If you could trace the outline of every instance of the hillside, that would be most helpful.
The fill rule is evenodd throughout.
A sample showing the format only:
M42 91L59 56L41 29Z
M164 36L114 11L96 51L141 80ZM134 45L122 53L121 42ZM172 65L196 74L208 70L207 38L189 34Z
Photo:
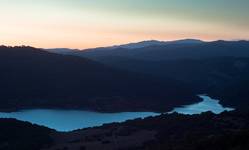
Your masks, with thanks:
M96 150L100 149L107 150L113 150L117 149L128 150L188 150L209 150L213 149L218 150L222 149L231 150L243 150L249 148L249 130L248 113L234 112L226 112L219 115L215 115L209 112L199 115L180 115L178 114L164 115L142 119L131 120L123 123L117 123L109 124L96 128L92 128L66 133L56 133L51 136L55 140L55 144L47 150L61 149L66 148L72 150L76 150L80 149L87 150Z
M249 105L249 101L247 99L249 91L248 83L249 69L249 41L215 41L213 42L192 43L191 45L183 43L179 44L169 44L161 46L153 46L136 49L115 49L111 50L99 49L83 51L77 54L80 56L89 58L115 68L150 75L162 81L166 80L169 78L186 83L191 89L195 89L199 93L206 93L213 97L220 99L223 104L239 108L247 109Z
M53 140L50 135L54 131L45 127L40 126L31 124L32 123L18 121L14 119L0 119L0 150L39 150L42 148L46 148L52 145L53 144Z
M195 97L195 93L181 82L170 79L164 82L158 81L151 77L136 73L132 73L128 71L120 71L84 58L54 54L30 47L0 47L0 68L1 72L0 77L1 102L0 109L12 110L26 108L47 107L77 109L89 109L101 111L133 111L140 110L167 111L178 105L188 104L199 100Z

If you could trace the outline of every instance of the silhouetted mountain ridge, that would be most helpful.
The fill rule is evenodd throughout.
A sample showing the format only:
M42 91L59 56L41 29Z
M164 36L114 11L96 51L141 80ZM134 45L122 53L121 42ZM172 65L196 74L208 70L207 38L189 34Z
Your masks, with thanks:
M143 41L135 43L132 43L120 45L108 47L105 48L115 49L116 48L133 49L143 48L155 46L165 46L171 44L198 44L203 43L203 41L195 39L183 39L183 40L167 41L163 41L153 40Z
M66 54L64 55L69 54L79 51L78 49L74 49L64 48L55 48L53 49L43 49L43 50L53 53L62 54Z
M128 111L145 110L166 111L177 105L184 103L190 103L198 100L192 90L187 88L184 83L170 79L163 83L148 76L142 74L129 72L111 68L101 64L84 58L55 54L46 52L40 49L36 49L31 47L0 47L0 68L1 72L0 77L1 102L0 109L18 109L23 108L46 107L85 109L89 109L103 111Z
M185 59L200 59L204 58L223 57L249 57L249 53L247 50L249 47L249 41L215 41L213 42L208 42L186 43L175 43L171 43L164 45L153 45L148 47L133 49L118 48L114 49L105 49L107 48L102 49L100 48L96 49L92 49L73 53L73 55L76 55L98 60L98 59L102 59L102 60L106 57L110 58L111 57L123 57L131 59L141 60L160 61L166 60Z
M249 88L248 84L249 68L249 41L221 41L208 42L204 42L196 44L169 44L165 46L160 45L136 49L122 49L118 48L113 50L106 50L102 49L83 51L74 54L79 56L88 58L102 63L112 67L128 71L136 72L150 75L163 81L165 79L170 78L181 81L188 84L189 87L198 91L198 93L207 93L222 100L221 103L238 108L248 108L249 104L248 98Z
M184 40L166 41L150 40L133 43L130 43L121 45L117 45L105 47L101 47L86 49L82 50L78 49L60 48L50 49L43 49L49 52L61 54L78 55L81 51L88 52L108 51L123 49L130 49L128 50L143 48L157 46L177 45L188 44L186 45L199 44L203 43L205 42L200 40L194 39L182 39Z
M19 121L14 119L0 119L0 149L3 150L39 150L43 148L47 148L53 144L53 140L50 135L54 131L51 129L44 127L36 125L31 124L31 123Z

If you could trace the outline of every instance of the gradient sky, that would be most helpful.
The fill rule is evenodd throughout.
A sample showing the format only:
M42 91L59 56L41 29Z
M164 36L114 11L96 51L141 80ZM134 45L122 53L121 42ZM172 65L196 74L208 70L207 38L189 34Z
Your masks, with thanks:
M46 48L64 47L73 48L84 48L104 46L154 39L161 40L171 40L189 38L197 38L205 40L211 40L224 39L226 40L249 39L249 0L0 0L0 45L27 45Z

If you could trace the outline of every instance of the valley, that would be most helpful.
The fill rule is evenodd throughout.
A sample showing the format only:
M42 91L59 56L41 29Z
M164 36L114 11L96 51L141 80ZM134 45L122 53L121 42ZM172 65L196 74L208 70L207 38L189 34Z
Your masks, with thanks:
M150 150L172 149L176 150L219 149L243 150L248 148L248 109L249 103L248 98L249 88L248 83L249 67L248 42L244 41L234 42L208 42L187 40L187 44L184 40L179 43L173 42L154 45L143 46L144 42L139 43L139 48L133 47L135 43L123 47L115 46L102 49L81 51L64 49L61 54L59 48L51 52L27 46L15 47L0 46L0 80L1 84L0 125L2 132L11 131L0 136L0 149L9 150L24 150L32 150L36 149L47 150L96 150L100 149L107 150L138 150L146 149ZM117 52L122 53L122 57L114 54ZM219 53L212 53L209 49L214 50ZM207 95L198 95L201 93L207 93ZM205 55L207 50L210 55ZM37 139L31 139L34 135ZM180 54L185 52L184 57ZM153 54L155 50L158 55ZM154 56L147 59L149 55ZM171 51L169 56L167 51ZM214 144L208 146L210 142ZM149 54L140 54L144 52ZM187 53L192 56L185 55Z

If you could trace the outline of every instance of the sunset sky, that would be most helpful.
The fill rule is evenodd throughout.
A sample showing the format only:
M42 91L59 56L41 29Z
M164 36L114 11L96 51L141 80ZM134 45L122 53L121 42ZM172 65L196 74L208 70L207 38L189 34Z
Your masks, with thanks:
M228 40L249 39L249 0L0 0L0 45L27 45L45 48L65 47L70 48L86 48L104 46L154 39L159 40L171 40L189 38L196 38L209 41L220 39Z

